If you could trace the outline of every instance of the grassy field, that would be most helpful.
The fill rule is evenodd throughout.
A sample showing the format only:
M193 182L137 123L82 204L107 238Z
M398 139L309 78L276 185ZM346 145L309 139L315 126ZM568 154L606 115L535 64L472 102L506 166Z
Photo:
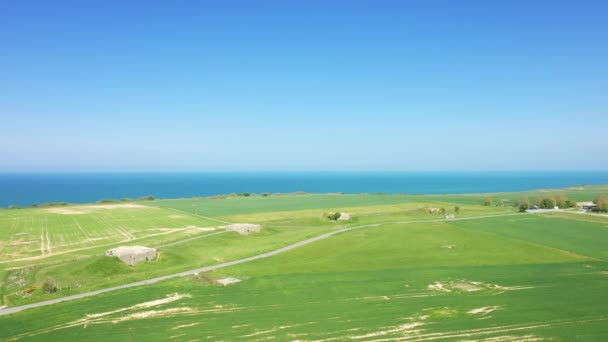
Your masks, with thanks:
M547 214L515 214L515 208L480 205L484 195L410 196L402 195L303 195L268 197L153 201L153 207L115 208L74 207L88 214L59 214L37 209L0 211L2 231L13 221L22 222L2 232L3 248L18 256L2 257L3 297L8 306L33 302L254 255L344 227L367 227L348 231L275 256L209 272L204 281L194 275L29 310L0 317L0 340L108 340L229 341L233 340L318 341L348 340L353 341L544 341L601 341L608 338L608 238L608 217L569 213ZM121 228L150 245L178 242L160 249L160 260L129 267L117 260L101 256L106 243L129 243ZM222 225L213 219L231 222L254 222L263 224L262 232L242 237L234 232L210 235L217 231L188 232L188 226L215 227ZM49 276L64 284L81 284L79 288L64 289L50 295L38 289L27 299L13 293L30 284L39 284ZM459 220L444 220L427 212L428 207L444 207L450 211L460 205ZM27 240L36 237L38 250L5 242L22 240L17 225L29 227ZM323 219L322 213L335 210L352 213L354 220L336 223ZM68 218L75 218L87 233L89 221L96 237L115 236L104 240L86 241L93 235L80 234ZM243 281L222 288L208 280L235 276ZM59 241L42 255L43 229L48 229L50 242ZM595 188L584 195L584 190L577 190L577 200L591 200L601 189ZM156 235L160 228L172 228L175 232ZM517 199L521 194L504 194L505 198ZM92 225L107 218L111 224Z

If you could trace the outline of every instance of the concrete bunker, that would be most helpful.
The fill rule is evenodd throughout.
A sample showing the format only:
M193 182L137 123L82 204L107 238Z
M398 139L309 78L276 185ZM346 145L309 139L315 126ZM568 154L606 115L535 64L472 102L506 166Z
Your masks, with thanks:
M130 266L132 266L142 261L148 261L156 259L157 255L157 251L156 248L152 248L141 246L118 246L120 247L113 248L106 251L105 256L115 256Z

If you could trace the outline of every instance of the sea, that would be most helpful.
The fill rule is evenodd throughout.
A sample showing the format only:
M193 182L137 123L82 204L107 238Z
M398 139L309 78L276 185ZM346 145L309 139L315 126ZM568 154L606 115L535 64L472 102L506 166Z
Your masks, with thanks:
M163 199L172 198L204 197L234 193L291 193L300 191L310 193L332 193L341 192L349 194L362 193L451 194L520 191L586 185L608 184L608 171L514 172L493 172L202 172L90 173L0 173L0 207L17 206L26 206L51 202L86 203L106 199L136 198L148 195Z

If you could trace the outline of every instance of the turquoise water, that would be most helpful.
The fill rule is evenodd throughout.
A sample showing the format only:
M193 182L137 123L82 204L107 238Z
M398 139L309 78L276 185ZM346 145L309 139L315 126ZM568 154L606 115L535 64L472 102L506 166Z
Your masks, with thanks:
M133 198L151 194L158 198L169 198L207 196L240 192L269 193L302 191L316 193L340 192L349 193L368 193L375 192L421 194L472 193L527 190L564 187L583 184L608 184L608 171L599 172L593 172L316 172L276 172L238 173L234 172L220 173L19 173L0 173L0 208L12 205L27 205L51 202L62 202L79 203L92 202L105 198L117 199L127 197Z

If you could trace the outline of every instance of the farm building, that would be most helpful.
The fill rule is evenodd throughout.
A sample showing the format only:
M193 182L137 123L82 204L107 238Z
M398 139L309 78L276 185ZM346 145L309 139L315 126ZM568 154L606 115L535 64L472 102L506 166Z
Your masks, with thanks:
M142 246L121 246L119 247L113 248L106 251L106 256L115 256L130 266L137 264L138 262L145 261L153 260L157 257L157 252L155 248L151 248Z
M590 210L597 206L596 205L596 204L590 201L586 201L588 202L577 202L577 207L581 209L589 211Z
M252 232L259 232L261 229L261 225L257 224L238 223L236 224L232 224L223 227L224 229L237 232L242 235L247 235Z

